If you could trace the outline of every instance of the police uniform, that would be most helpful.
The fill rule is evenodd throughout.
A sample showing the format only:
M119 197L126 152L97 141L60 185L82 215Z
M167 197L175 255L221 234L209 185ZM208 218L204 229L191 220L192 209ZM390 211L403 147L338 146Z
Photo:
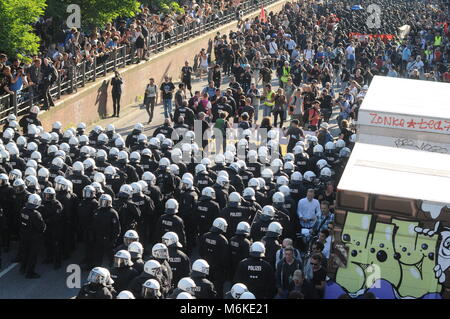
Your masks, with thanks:
M174 244L168 247L169 253L169 264L171 268L173 277L172 280L173 283L176 284L183 278L189 276L191 270L189 257Z
M273 297L275 293L275 285L274 281L275 279L273 267L266 261L261 258L250 257L241 261L238 266L234 279L234 283L242 283L246 285L249 291L250 291L255 295L256 299L268 299Z
M94 265L102 265L102 261L105 254L109 258L112 256L113 246L119 236L121 232L121 228L118 213L113 208L109 207L101 207L95 211L92 219L93 241L94 259L93 261ZM109 262L111 263L111 259Z
M208 197L201 196L199 200L196 204L196 206L193 211L195 219L195 223L197 226L197 233L202 235L209 231L210 227L215 219L219 216L220 212L220 208L218 203Z
M231 262L231 273L234 277L238 265L240 261L241 261L249 256L249 250L252 242L249 239L247 235L241 234L237 234L231 238L229 244L230 244Z

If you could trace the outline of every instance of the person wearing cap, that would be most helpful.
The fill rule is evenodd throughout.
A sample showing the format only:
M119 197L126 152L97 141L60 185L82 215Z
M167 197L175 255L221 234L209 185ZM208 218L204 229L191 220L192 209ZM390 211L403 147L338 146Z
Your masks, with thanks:
M333 142L334 138L333 137L330 133L328 129L329 129L329 125L327 122L323 122L320 124L320 128L317 136L318 140L318 143L324 147L325 147L325 144L329 142Z

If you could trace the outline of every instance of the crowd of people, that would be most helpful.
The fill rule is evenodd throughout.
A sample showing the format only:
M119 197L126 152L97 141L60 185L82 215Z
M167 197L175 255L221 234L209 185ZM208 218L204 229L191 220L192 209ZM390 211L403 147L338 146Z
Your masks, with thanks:
M384 41L377 37L362 41L349 38L348 31L366 31L361 18L355 18L346 4L318 4L314 2L288 2L280 13L269 13L266 23L258 18L242 22L242 29L214 38L212 55L202 49L192 68L187 61L181 72L181 82L176 86L168 76L158 85L153 78L146 87L144 102L151 122L159 98L163 105L165 120L149 137L144 134L144 125L138 122L130 134L122 137L111 124L104 128L97 126L89 133L84 122L63 132L61 123L55 122L50 133L44 130L38 118L39 108L35 106L18 122L12 114L4 128L0 146L0 225L4 250L9 251L12 241L19 241L17 259L26 278L40 278L34 270L43 245L44 263L53 264L56 269L78 248L83 250L82 268L90 271L87 284L79 291L78 298L177 298L181 299L228 298L236 299L273 298L311 299L324 297L327 269L334 241L334 217L336 189L356 139L352 124L374 75L417 77L430 80L426 75L435 72L435 80L447 80L439 68L448 63L448 31L429 22L440 21L440 13L428 10L430 3L395 1L396 10L388 14L378 34L393 32L392 26L405 22L396 20L418 14L407 38ZM203 90L191 92L195 68L208 75L208 84ZM430 49L434 57L420 64L420 56ZM330 124L335 118L339 129L337 133L330 133ZM415 67L409 64L417 53Z

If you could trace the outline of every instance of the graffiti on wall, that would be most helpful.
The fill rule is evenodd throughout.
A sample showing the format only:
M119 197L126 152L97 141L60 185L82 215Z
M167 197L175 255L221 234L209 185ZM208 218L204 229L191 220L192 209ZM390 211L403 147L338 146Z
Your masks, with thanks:
M348 212L343 226L340 241L348 251L346 263L346 267L339 267L336 273L335 280L328 280L325 298L334 299L346 294L353 298L361 297L364 293L371 292L378 298L389 299L418 298L435 299L440 298L446 279L445 271L450 268L450 228L443 227L437 220L434 224L433 229L425 228L418 220L407 220L391 217L389 221L379 221L376 214Z

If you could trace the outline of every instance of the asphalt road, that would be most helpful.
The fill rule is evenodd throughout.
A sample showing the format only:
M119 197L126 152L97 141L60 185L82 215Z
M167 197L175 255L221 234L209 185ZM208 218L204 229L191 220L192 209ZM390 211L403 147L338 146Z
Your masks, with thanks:
M52 266L42 264L44 250L40 253L36 270L42 277L38 279L26 279L19 271L19 265L13 261L17 253L17 244L16 242L9 253L2 253L2 257L3 261L0 270L0 299L64 299L76 297L81 284L85 283L89 271L82 271L78 265L82 258L82 249L79 247L69 260L63 262L62 267L58 270L54 270ZM94 123L89 129L96 125L100 125L104 127L111 123L115 125L116 131L125 136L132 130L135 123L140 122L144 124L145 128L144 134L151 135L156 127L162 124L164 120L163 109L161 104L155 107L155 115L151 124L147 126L148 116L146 110L139 104L127 106L122 109L120 118L107 118ZM198 81L193 81L193 91L200 90L207 85L206 81ZM335 118L337 114L334 114L332 124L332 133L336 131ZM273 84L276 90L278 84L278 80L274 79ZM228 82L224 80L223 88L227 88ZM262 111L259 118L262 119ZM195 261L195 255L191 259ZM285 122L286 127L289 122Z

